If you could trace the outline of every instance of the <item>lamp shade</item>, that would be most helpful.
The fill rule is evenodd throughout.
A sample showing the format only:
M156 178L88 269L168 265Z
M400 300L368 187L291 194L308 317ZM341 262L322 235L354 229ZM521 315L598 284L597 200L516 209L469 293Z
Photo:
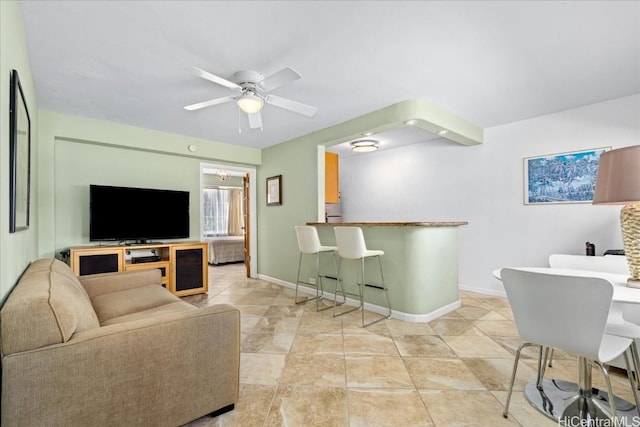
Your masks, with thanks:
M604 153L600 156L597 176L593 200L593 204L618 204L623 205L640 201L640 145L636 145L608 151Z

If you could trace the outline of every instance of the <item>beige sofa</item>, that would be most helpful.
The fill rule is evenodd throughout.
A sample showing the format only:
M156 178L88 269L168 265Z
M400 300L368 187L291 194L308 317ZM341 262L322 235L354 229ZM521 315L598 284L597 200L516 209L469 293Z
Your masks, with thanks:
M30 264L0 311L2 371L1 426L102 426L106 425L177 426L211 413L218 414L232 409L238 397L239 377L240 315L236 308L224 304L197 308L181 300L159 285L161 278L159 270L101 274L77 278L66 264L54 259L43 259Z

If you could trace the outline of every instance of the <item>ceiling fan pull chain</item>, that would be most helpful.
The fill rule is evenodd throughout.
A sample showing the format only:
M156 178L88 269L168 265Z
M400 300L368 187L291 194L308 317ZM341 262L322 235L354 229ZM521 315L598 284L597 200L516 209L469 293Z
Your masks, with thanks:
M238 114L238 133L240 134L242 133L241 126L241 115L240 108L237 108Z

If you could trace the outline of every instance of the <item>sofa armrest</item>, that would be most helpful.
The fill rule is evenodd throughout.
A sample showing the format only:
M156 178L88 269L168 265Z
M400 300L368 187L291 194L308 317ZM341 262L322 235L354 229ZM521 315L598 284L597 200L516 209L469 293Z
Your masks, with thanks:
M161 285L162 277L161 273L159 269L150 269L148 270L143 270L97 274L93 275L79 276L79 280L84 287L88 295L91 300L95 296L129 289L139 287L151 285Z
M237 402L239 382L240 324L240 311L232 306L221 304L137 321L127 322L76 333L68 342L2 357L2 425L37 425L45 421L50 425L180 425Z

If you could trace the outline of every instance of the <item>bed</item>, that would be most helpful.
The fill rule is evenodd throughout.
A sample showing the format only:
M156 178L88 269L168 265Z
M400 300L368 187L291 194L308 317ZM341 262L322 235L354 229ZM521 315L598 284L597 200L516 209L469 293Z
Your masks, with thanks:
M222 236L207 238L206 240L209 244L209 264L215 265L220 264L238 262L244 261L244 236Z

